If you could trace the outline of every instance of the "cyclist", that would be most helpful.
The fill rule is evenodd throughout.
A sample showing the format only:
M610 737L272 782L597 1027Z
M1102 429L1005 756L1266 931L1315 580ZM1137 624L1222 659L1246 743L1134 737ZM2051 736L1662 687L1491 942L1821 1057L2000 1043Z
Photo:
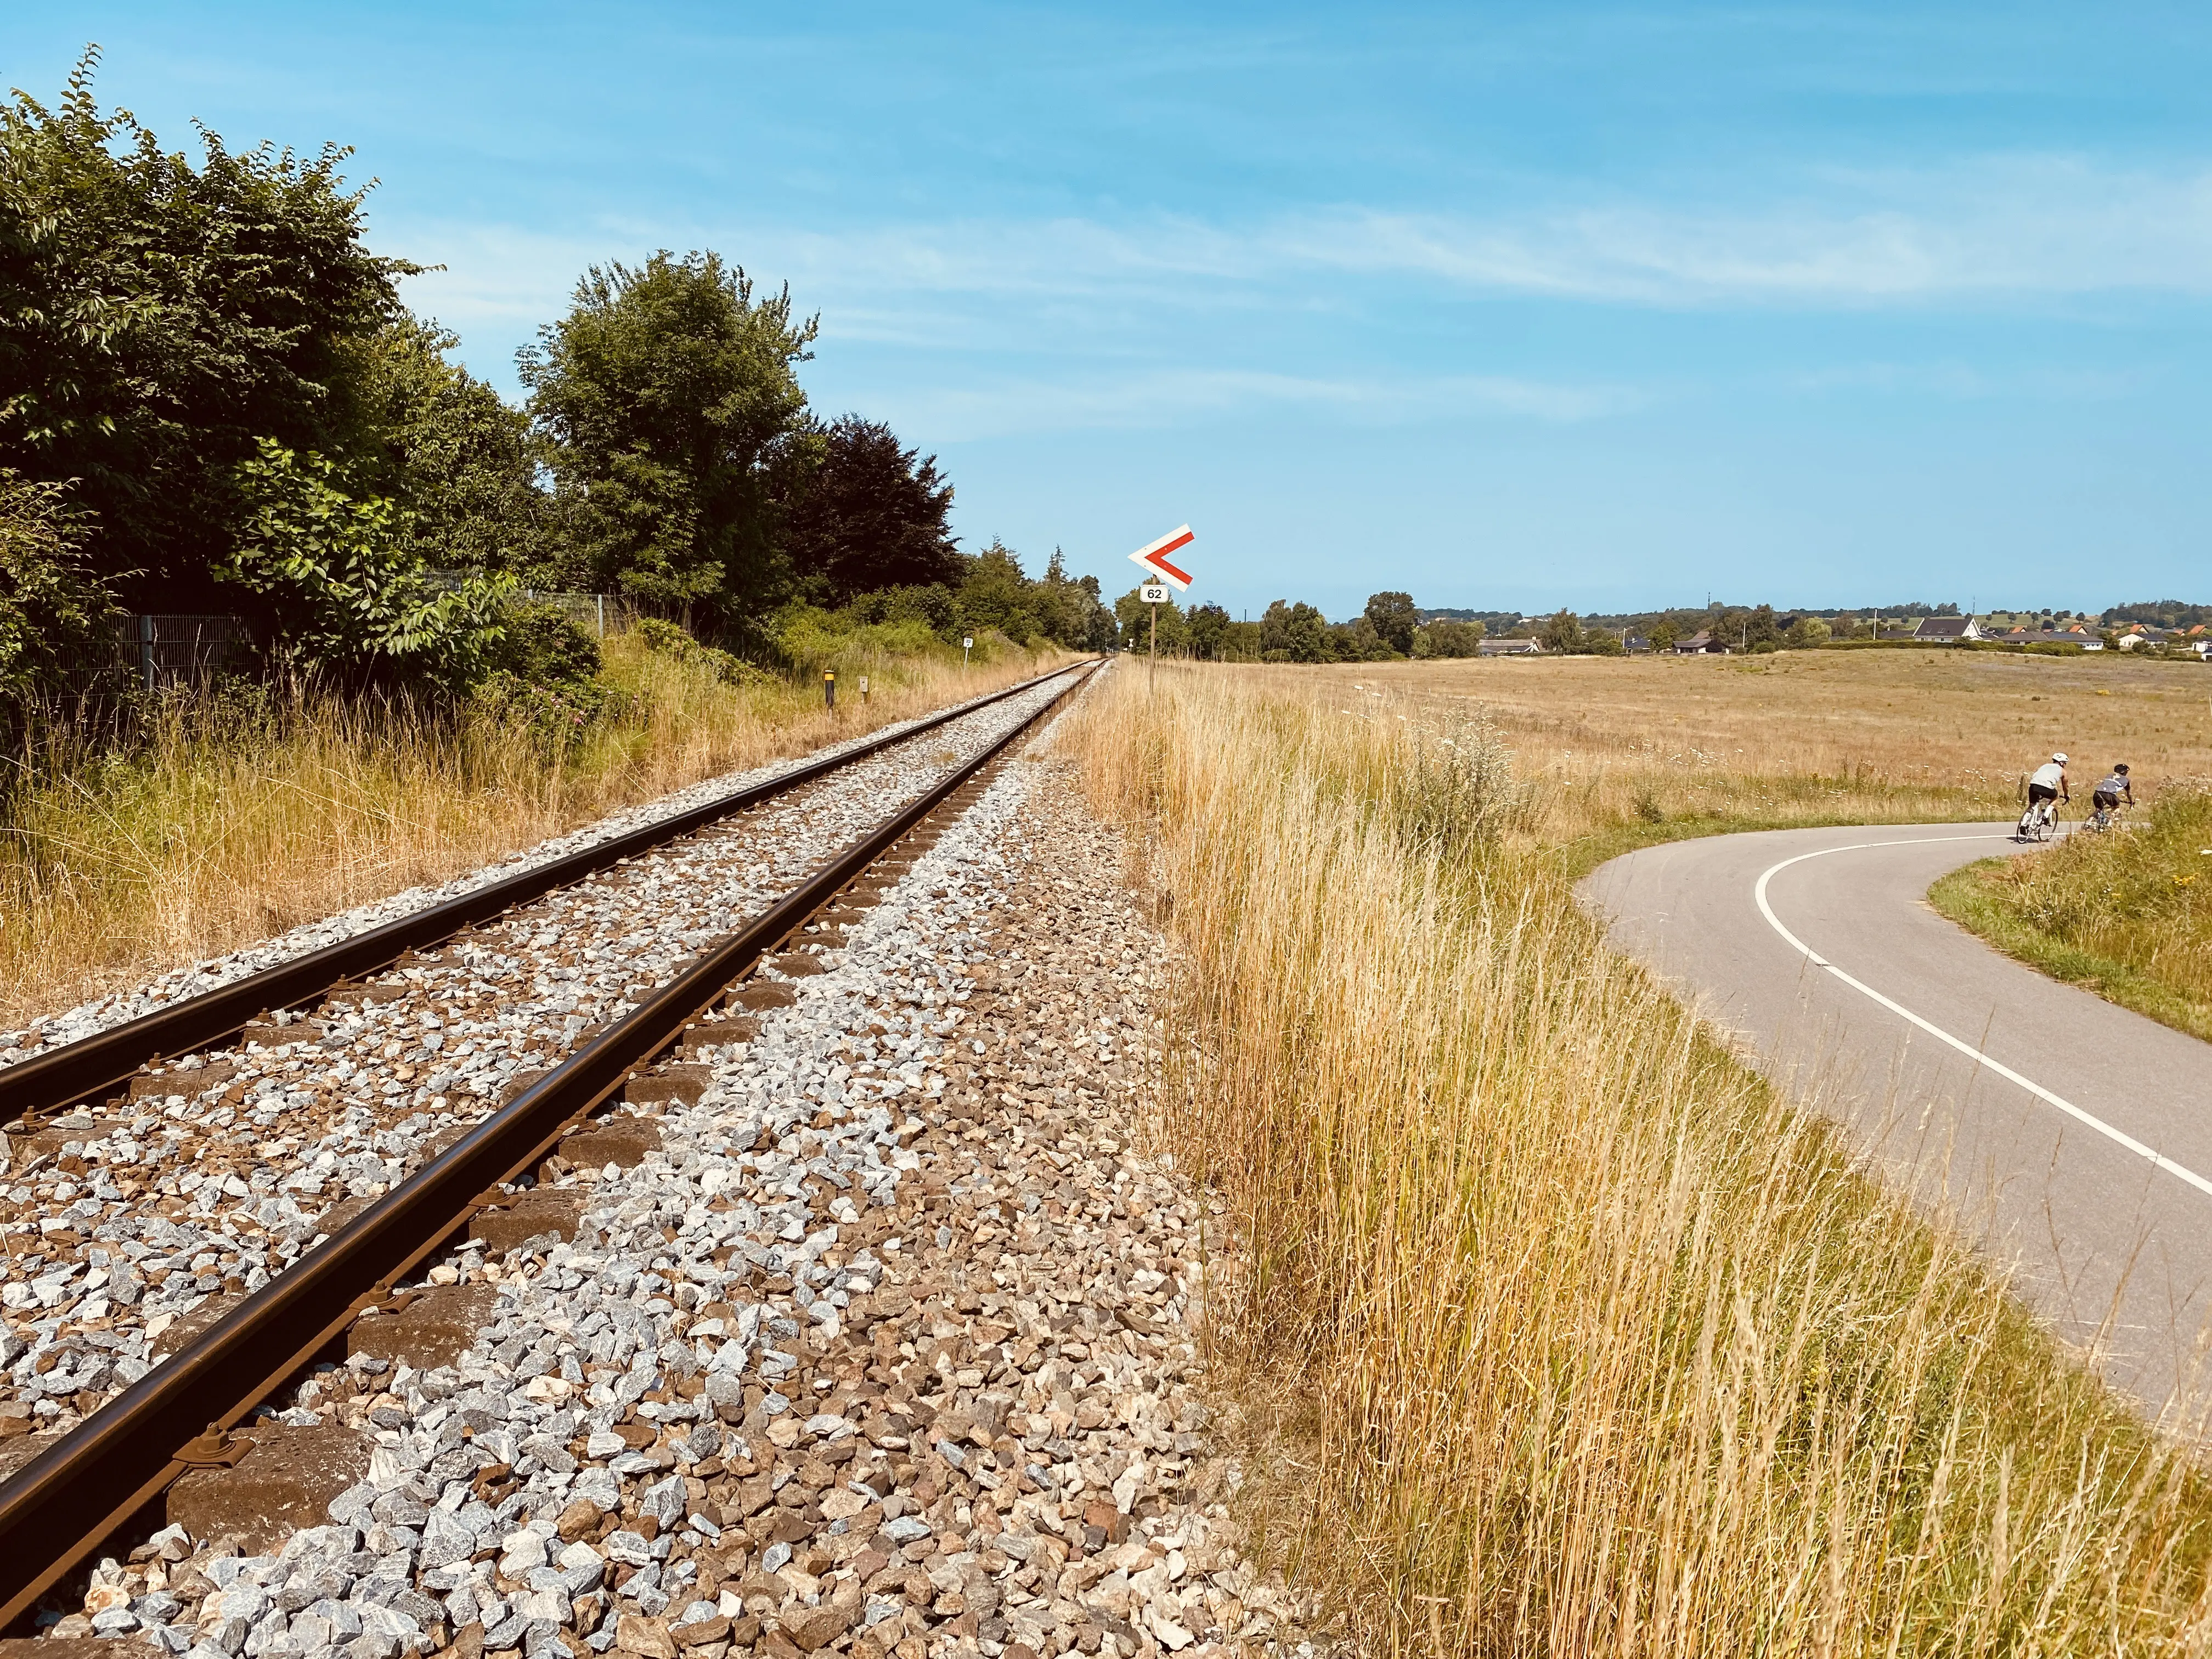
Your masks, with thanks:
M2129 765L2124 763L2116 764L2107 777L2098 783L2093 793L2093 809L2096 823L2100 828L2108 827L2112 821L2110 815L2118 807L2124 797L2130 807L2134 805Z
M2052 801L2062 800L2070 803L2070 792L2066 770L2069 757L2063 751L2054 753L2050 761L2039 768L2032 774L2028 782L2028 805L2016 831L2015 840L2027 840L2039 820L2046 823L2053 814Z

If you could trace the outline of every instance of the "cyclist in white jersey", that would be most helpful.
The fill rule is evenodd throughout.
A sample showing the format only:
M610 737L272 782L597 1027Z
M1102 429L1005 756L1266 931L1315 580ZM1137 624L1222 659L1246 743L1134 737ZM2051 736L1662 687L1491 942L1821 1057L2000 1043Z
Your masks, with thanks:
M2031 775L2028 784L2028 805L2016 831L2015 840L2026 840L2039 816L2046 819L2051 815L2053 801L2063 800L2071 803L2067 773L2068 756L2059 751Z

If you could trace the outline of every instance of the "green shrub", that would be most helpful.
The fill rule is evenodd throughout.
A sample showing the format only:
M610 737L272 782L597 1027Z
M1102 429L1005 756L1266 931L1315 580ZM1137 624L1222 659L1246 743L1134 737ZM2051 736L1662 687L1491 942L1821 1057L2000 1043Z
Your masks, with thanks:
M796 671L809 676L836 662L868 655L943 656L950 648L925 620L912 616L872 623L855 622L853 607L842 613L831 613L813 607L795 606L781 613L771 632L778 654ZM979 637L978 647L988 651L985 641Z
M217 575L275 599L283 632L295 647L343 676L374 678L393 677L450 691L465 689L481 677L504 631L499 611L515 585L511 575L471 573L453 586L440 586L410 539L411 516L387 498L350 494L334 464L313 452L295 453L266 438L258 441L256 456L235 469L234 480L249 514L230 562L216 568Z
M635 624L635 631L653 651L710 671L723 684L739 687L772 684L775 677L720 648L701 643L680 626L656 618L646 618Z
M97 662L119 611L112 587L88 567L80 550L86 516L69 504L66 486L24 481L13 472L0 469L0 739L12 740L16 715L36 695L56 689L68 672Z
M941 584L896 586L857 596L842 612L854 624L866 625L917 623L940 640L956 641L959 636L959 611L952 590Z
M540 603L508 607L502 616L503 638L486 653L489 669L533 685L574 686L586 684L599 673L604 662L597 639L557 607Z

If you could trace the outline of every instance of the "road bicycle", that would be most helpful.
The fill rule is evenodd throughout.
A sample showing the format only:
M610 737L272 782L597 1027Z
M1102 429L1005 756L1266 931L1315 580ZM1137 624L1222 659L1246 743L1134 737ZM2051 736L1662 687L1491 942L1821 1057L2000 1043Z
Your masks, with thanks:
M2046 842L2051 838L2057 825L2057 801L2050 799L2033 802L2023 814L2016 829L2014 839L2019 842Z
M2094 805L2091 812L2084 820L2081 829L2093 833L2104 833L2123 826L2126 804L2122 803L2110 808Z

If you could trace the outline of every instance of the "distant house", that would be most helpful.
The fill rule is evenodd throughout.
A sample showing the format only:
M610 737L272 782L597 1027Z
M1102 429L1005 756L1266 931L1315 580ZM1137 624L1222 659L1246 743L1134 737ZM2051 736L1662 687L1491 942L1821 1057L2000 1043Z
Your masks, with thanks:
M1978 640L1986 637L1974 617L1929 617L1920 619L1912 638L1944 643Z
M1678 641L1673 648L1675 654L1729 654L1731 648L1729 644L1715 636L1710 630L1701 629L1692 635Z
M2099 651L2104 648L2102 639L2077 626L2068 629L2040 629L2021 627L2012 629L1995 636L2003 642L2026 644L2071 644L2089 651Z
M1484 657L1534 655L1544 654L1540 642L1534 638L1485 638L1476 642L1478 656Z
M1624 634L1623 643L1625 652L1633 654L1650 652L1651 647L1648 638L1632 631Z

